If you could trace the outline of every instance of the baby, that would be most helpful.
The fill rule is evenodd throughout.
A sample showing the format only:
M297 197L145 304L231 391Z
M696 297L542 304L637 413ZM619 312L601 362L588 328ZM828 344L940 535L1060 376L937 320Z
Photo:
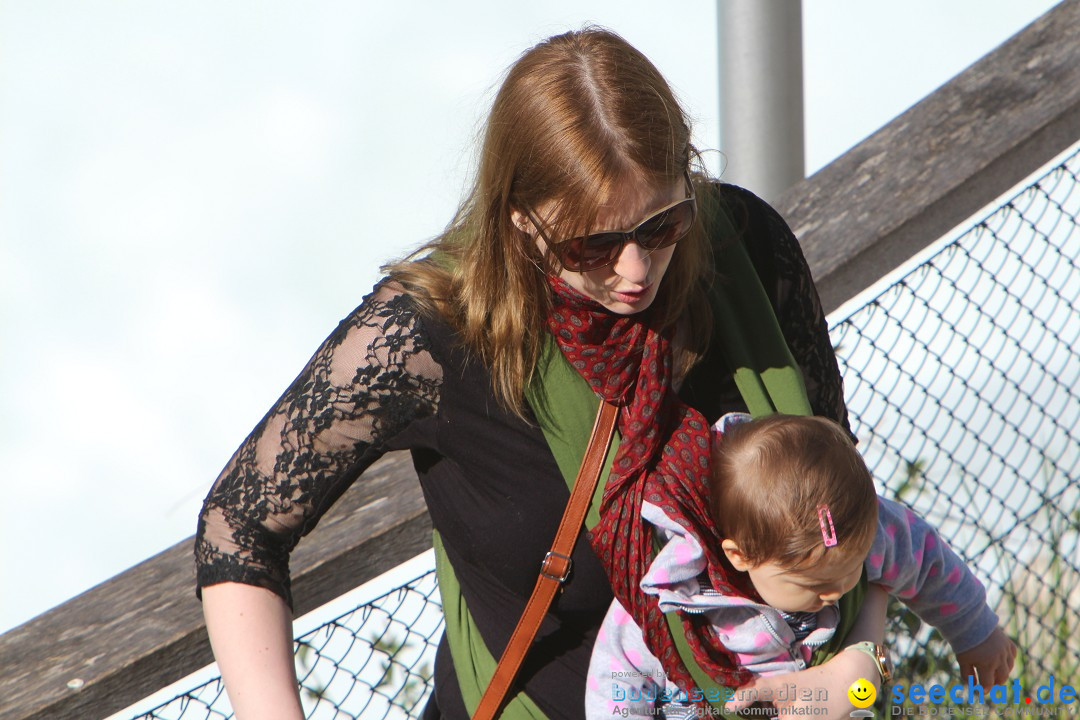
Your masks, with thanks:
M758 676L806 669L813 651L831 639L840 620L836 602L866 574L869 582L880 584L941 632L956 653L964 675L977 673L984 686L1004 681L1012 667L1015 648L998 627L998 617L986 604L983 586L922 518L898 503L877 496L868 470L846 433L830 420L813 417L773 416L753 421L745 414L729 414L716 423L711 466L710 502L722 549L732 567L747 578L760 599L722 593L699 584L706 564L700 545L656 506L644 501L641 515L654 526L661 548L642 581L642 591L657 595L662 610L704 613L737 663ZM655 717L655 699L679 697L678 689L666 679L661 663L648 650L640 630L616 599L600 630L592 659L586 697L586 716ZM669 718L691 708L675 701L664 708Z

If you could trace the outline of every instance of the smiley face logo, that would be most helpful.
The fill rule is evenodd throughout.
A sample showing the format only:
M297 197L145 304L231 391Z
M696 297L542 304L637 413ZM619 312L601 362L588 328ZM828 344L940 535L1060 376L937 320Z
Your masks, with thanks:
M866 708L873 704L876 698L876 689L870 682L865 679L860 678L848 688L848 697L853 706L857 708Z

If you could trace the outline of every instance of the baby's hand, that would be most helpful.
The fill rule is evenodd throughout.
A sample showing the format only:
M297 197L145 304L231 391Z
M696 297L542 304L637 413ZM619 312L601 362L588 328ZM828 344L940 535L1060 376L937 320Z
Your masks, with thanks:
M957 655L961 673L961 679L965 680L975 674L985 691L989 691L992 685L1005 683L1012 669L1017 651L1015 645L998 626L987 639L977 646Z

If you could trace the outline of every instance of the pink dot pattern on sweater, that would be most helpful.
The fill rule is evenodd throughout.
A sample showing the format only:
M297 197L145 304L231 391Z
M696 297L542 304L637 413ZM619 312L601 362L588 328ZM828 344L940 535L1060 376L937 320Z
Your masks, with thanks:
M683 543L675 547L675 559L678 564L688 564L692 559L694 554L693 550L688 543Z

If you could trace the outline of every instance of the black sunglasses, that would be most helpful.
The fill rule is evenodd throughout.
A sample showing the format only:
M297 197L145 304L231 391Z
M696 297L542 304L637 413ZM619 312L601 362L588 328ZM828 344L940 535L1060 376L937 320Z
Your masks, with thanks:
M664 207L628 231L609 231L591 234L554 243L544 230L542 224L530 209L526 209L527 215L551 251L565 269L574 272L586 272L607 266L615 262L627 242L635 242L650 253L678 242L688 234L696 217L696 198L692 182L687 174L685 178L687 185L687 197Z

